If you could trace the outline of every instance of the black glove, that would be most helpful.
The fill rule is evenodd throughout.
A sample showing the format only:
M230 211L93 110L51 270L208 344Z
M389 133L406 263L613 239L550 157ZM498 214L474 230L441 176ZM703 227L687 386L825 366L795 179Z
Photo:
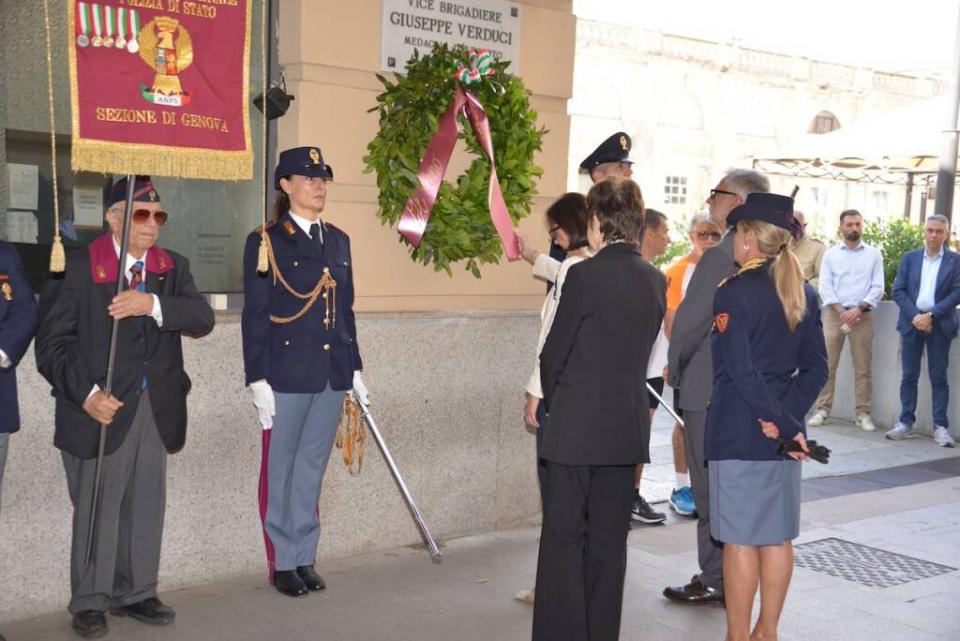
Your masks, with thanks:
M807 440L807 446L809 450L807 454L810 458L820 463L825 464L829 462L830 449L824 446L820 445L814 440ZM778 439L778 448L777 452L778 456L784 456L790 452L803 452L799 442L791 440Z

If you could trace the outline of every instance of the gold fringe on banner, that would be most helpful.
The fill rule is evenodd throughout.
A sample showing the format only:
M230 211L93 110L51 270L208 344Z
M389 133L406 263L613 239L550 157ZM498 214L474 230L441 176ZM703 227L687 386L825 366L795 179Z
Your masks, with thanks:
M71 164L74 171L89 171L103 173L145 174L150 175L221 180L248 180L252 178L252 151L233 152L123 143L115 143L74 138L73 142Z

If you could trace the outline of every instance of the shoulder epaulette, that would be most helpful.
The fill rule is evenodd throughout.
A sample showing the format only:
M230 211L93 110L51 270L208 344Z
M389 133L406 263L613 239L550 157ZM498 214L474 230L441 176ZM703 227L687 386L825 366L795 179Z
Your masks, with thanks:
M723 279L718 285L718 289L725 286L730 282L738 278L740 274L740 272L734 274Z
M269 221L264 225L258 226L254 231L254 233L262 233L263 230L271 228L272 226L276 224L276 221Z

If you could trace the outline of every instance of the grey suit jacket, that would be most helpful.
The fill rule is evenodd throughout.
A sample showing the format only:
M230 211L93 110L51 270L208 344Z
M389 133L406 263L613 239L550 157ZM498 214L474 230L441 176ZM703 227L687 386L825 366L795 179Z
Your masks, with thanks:
M698 263L674 320L668 355L668 372L670 385L681 390L679 405L682 410L705 411L711 395L713 380L712 356L709 337L713 321L714 299L717 288L722 280L736 273L738 269L734 259L734 234L731 230L716 247L708 249Z

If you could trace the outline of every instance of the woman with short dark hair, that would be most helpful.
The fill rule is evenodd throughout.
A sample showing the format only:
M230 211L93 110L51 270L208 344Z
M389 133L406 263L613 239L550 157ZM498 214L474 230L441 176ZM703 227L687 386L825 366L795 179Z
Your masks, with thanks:
M665 304L665 277L643 259L635 242L641 228L644 205L639 188L630 179L612 178L595 185L588 194L588 240L596 255L569 268L557 313L540 355L541 383L548 417L540 455L545 462L544 509L534 608L533 641L565 639L616 640L619 635L626 557L626 539L633 496L634 466L649 461L649 420L645 376L650 352L662 320Z

